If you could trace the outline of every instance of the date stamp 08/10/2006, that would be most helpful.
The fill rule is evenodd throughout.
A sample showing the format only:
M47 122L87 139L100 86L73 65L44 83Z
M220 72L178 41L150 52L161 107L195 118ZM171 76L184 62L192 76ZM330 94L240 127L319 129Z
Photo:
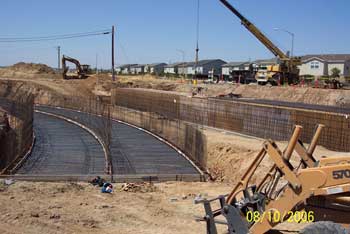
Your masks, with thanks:
M261 213L257 211L248 211L246 215L246 219L249 223L253 222L255 223L259 222L263 222L266 218L269 222L274 223L278 223L286 221L286 222L291 223L306 223L313 222L315 218L314 216L314 212L312 211L286 211L282 213L277 210L272 210L274 211L268 211Z

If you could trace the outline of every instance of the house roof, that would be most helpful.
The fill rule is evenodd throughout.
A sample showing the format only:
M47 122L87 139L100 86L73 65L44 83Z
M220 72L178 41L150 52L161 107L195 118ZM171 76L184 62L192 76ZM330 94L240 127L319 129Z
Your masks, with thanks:
M185 66L186 64L186 67L191 67L195 66L195 62L186 62Z
M202 66L207 64L210 63L218 61L221 61L222 63L226 63L226 62L220 59L208 59L206 60L202 60L198 61L198 66Z
M169 64L165 66L166 68L177 67L183 65L183 62L179 62L175 63Z
M129 67L131 68L141 68L145 66L144 64L135 64L131 66Z
M148 64L149 67L153 67L162 65L163 66L164 65L165 66L168 64L164 63L151 63L153 64Z
M223 65L221 66L224 67L233 67L245 65L249 65L251 62L246 61L244 62L240 61L242 62L230 62Z
M317 58L323 61L345 61L350 60L350 54L312 54L308 55L302 56L302 61L308 61L312 59Z
M278 58L272 58L270 59L263 59L255 60L253 63L260 65L265 64L274 64L278 62Z
M120 69L126 68L137 65L138 64L124 64L117 67L118 68L122 68Z
M206 60L199 60L197 66L200 67L198 66L203 66L210 63L218 61L221 61L222 63L226 63L226 62L220 59L208 59ZM191 67L195 66L195 62L186 62L185 65L187 67Z

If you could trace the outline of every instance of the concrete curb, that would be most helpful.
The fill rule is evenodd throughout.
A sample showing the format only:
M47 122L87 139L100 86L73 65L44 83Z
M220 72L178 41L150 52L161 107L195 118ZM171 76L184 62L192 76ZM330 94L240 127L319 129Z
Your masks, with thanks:
M173 181L196 182L203 182L203 177L197 173L197 175L193 174L154 174L150 175L144 174L140 174L138 175L113 175L113 183L138 182L162 182ZM10 178L16 180L26 181L45 182L64 182L68 181L85 182L90 181L98 176L107 180L109 182L111 178L110 175L103 174L103 175L90 174L88 175L78 175L80 174L72 175L47 175L39 174L27 175L17 174L15 175L0 175L0 179L8 179Z

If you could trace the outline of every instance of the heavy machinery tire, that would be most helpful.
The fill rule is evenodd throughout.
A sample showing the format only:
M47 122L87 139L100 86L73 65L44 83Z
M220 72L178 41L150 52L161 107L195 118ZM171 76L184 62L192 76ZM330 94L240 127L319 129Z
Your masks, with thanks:
M320 221L311 224L307 226L298 233L303 234L348 234L348 233L345 228L344 228L339 224L333 222L327 221Z

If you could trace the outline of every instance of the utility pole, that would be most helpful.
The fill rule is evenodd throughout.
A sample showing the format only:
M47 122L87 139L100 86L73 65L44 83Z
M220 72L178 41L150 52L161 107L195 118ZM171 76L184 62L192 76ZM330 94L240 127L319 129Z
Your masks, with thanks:
M197 17L196 34L196 48L195 52L196 50L195 59L195 69L194 73L195 71L194 77L195 75L195 81L197 78L197 71L198 61L199 45L199 6L200 8L199 4L200 4L199 0L197 2Z
M96 74L98 74L98 54L96 52Z
M115 77L114 62L115 62L114 59L114 34L115 34L114 30L114 26L112 26L112 80L115 81Z
M62 47L58 46L57 45L58 59L58 71L60 71L60 48Z
M198 42L197 41L197 46L195 52L196 50L195 59L195 72L194 70L195 74L195 79L197 79L197 74L198 60L198 54L199 50L198 46Z

